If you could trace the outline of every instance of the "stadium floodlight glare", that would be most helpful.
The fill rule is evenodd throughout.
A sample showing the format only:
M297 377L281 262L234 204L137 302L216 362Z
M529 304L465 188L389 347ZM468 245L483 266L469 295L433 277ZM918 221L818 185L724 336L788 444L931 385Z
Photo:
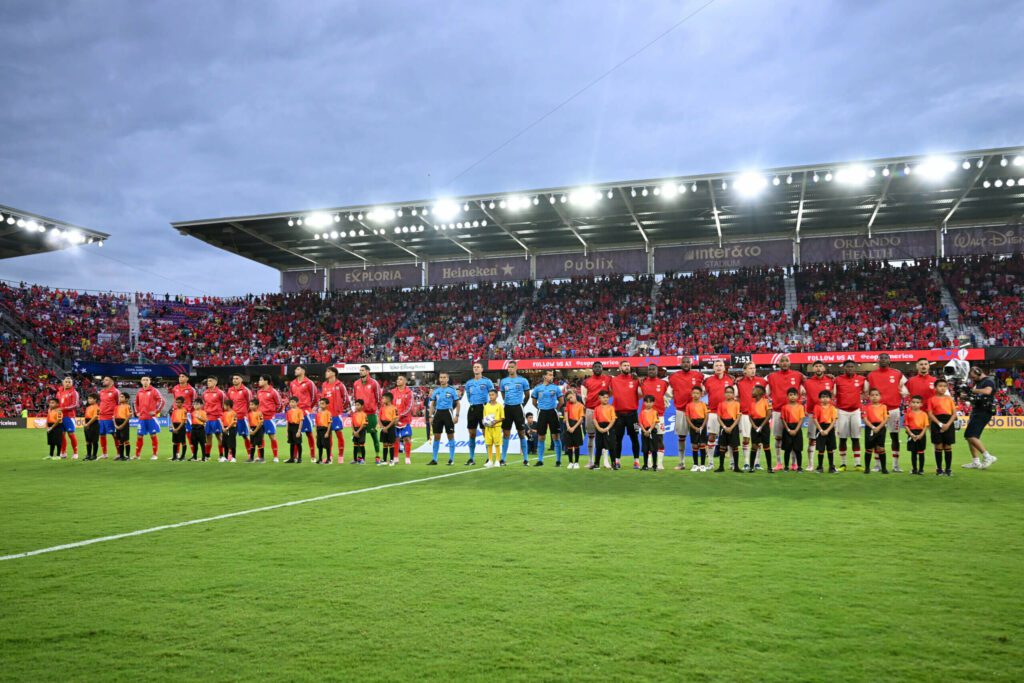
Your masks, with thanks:
M986 189L990 188L991 187L991 183L989 180L985 180L983 183L983 187Z
M357 214L357 220L361 221L364 220L364 216L362 212L361 212Z
M1016 183L1016 180L1012 178L1008 179L1007 178L1006 185L1009 187L1014 187Z
M327 226L332 223L332 219L328 214L319 212L317 213L313 213L306 217L305 224L316 228L322 228Z
M393 228L394 234L399 234L401 230L400 227L396 226Z
M354 215L350 213L348 215L348 220L352 223L355 219Z
M1019 155L1014 158L1013 165L1016 166L1020 166L1024 165L1024 156Z
M16 219L13 215L9 215L7 219L7 223L12 225L16 223Z
M680 183L677 188L678 194L685 194L687 190L687 188L685 184L684 183Z
M965 160L962 162L962 166L963 170L968 170L971 168L971 164L969 160Z
M418 213L416 208L412 208L411 211L411 215L415 217L417 214Z
M612 199L613 197L613 190L609 189L606 193L606 197L609 199Z
M533 205L535 206L539 205L539 197L535 196L532 201Z
M487 221L488 220L485 219L481 220L481 225L482 227L486 227L487 225Z
M837 182L845 184L861 184L866 181L869 175L868 171L864 166L858 165L853 165L841 168L836 171L835 178Z
M348 232L350 238L354 238L356 235L356 231L354 230L350 230L349 233Z
M341 221L341 217L340 214L334 214L333 219L335 223L339 223Z
M907 176L911 175L913 171L912 167L909 164L905 164L903 170L904 175Z
M36 226L38 227L37 228L38 232L43 233L47 230L46 229L44 225L40 224Z
M530 205L530 201L528 198L521 196L513 196L508 199L508 206L510 210L518 210L528 208Z
M361 228L358 232L358 236L363 237L365 236L365 231L362 229Z
M661 187L655 189L660 189L660 194L667 200L674 199L678 194L678 185L674 182L666 182Z
M564 204L565 203L567 202L567 195L564 195L564 194L560 196L560 202Z
M876 176L876 172L874 168L870 168L868 171L868 176L869 178L873 178Z
M393 209L387 208L375 208L367 213L367 217L372 221L379 223L384 223L389 222L395 219L396 213Z
M464 211L468 212L470 207L469 206L468 202L467 202L463 204L463 211Z
M817 172L815 172L812 177L812 181L816 183L819 182L819 176Z
M697 192L698 188L697 184L695 181L691 186L691 191L695 193Z
M647 197L649 193L647 188L645 187L644 187L641 192L641 194L643 197Z
M296 225L302 226L303 224L303 219L301 218L296 219Z
M104 246L104 242L103 241L99 241L97 244L98 247L101 248Z
M655 196L660 196L661 192L661 190L660 186L655 186L652 191Z
M915 170L929 180L940 180L955 170L956 166L952 160L939 157L929 157L919 164Z
M288 225L289 227L293 227L295 224L294 219L289 219L288 221Z
M339 233L336 231L332 231L331 230L330 235L332 239L336 239L339 237Z
M830 171L826 173L825 178L826 182L831 182L833 179L833 175Z
M631 191L631 197L635 198L637 197L637 193L635 188L632 188Z
M507 201L503 199L499 201L499 207L504 210L507 206Z
M433 209L435 215L439 217L443 221L447 221L457 216L461 211L461 207L456 203L450 199L442 199L434 204Z
M313 236L315 240L319 240L320 238L320 234L315 232Z
M977 168L982 168L984 164L984 159L980 157L976 163Z
M555 204L556 202L556 197L553 195L552 194L549 198L549 203L551 204Z
M404 216L404 212L403 209L399 208L396 212L397 217L401 217L400 218Z
M882 173L883 177L888 177L890 174L890 170L888 166L887 166L883 168Z
M779 177L777 175L773 177L772 182L773 186L779 186L781 182Z
M1000 179L998 179L994 182L994 186L997 188L1001 188L1004 182Z
M1000 166L1005 167L1008 165L1008 159L1004 156L1002 156L1000 162Z
M463 223L461 222L457 222L456 225L456 229L462 229L463 227Z
M572 190L569 195L569 201L574 205L582 207L589 207L595 204L602 196L600 193L589 187L585 187Z
M23 227L25 226L25 222L24 219L19 218L17 221L17 226L19 227Z
M767 187L767 179L762 175L755 172L747 172L740 175L734 182L734 188L742 197L752 198L756 196Z
M475 220L472 224L474 228L480 227L480 222L479 220Z
M495 204L493 200L491 200L488 205L488 208L492 210L495 209Z

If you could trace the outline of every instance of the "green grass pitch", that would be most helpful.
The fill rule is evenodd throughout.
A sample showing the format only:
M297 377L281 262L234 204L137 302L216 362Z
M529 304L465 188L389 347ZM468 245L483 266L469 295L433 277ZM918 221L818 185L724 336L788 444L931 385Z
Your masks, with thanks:
M341 679L525 680L920 681L1019 681L1024 679L1024 606L1020 584L1024 561L1024 466L1018 457L1024 434L990 431L985 440L1000 461L989 471L962 470L967 448L958 443L952 479L902 475L722 474L572 471L519 465L351 495L29 557L0 562L0 680L308 680ZM423 467L427 456L415 454L413 467L170 463L166 451L160 462L49 462L41 431L0 431L0 555L464 469Z

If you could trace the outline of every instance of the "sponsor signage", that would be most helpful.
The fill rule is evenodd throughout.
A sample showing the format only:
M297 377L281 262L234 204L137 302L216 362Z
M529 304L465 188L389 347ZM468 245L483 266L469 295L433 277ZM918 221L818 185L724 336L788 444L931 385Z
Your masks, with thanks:
M909 260L921 258L931 258L936 256L935 231L915 231L898 233L875 234L870 238L866 235L851 235L828 237L805 237L800 242L800 261L805 264L828 262L875 260Z
M190 375L189 368L182 364L123 364L90 362L75 360L72 365L72 371L77 374L118 377L141 377L145 376L158 377L176 377L181 374Z
M728 270L748 267L769 266L788 266L793 264L793 242L789 239L766 240L724 243L720 248L717 244L702 244L656 247L654 253L654 267L656 272L691 272L701 270Z
M1024 225L1016 225L997 228L973 228L951 229L944 235L944 253L947 257L979 254L1000 253L1013 253L1024 251Z
M368 365L370 373L430 372L434 370L434 362L406 362L404 363L342 363L333 365L340 374L358 374L360 369L364 365Z
M797 364L805 364L820 361L827 364L841 363L850 360L860 363L875 363L880 354L887 353L893 362L913 362L920 358L925 358L933 362L940 362L956 360L969 361L984 360L985 354L983 349L932 349L930 350L889 350L867 351L832 352L782 353L755 353L750 355L750 359L758 365L776 365L783 356L788 356L791 362Z
M518 281L530 279L530 264L528 259L521 257L509 257L507 258L490 258L434 262L428 263L428 282L431 286L488 281Z
M648 272L647 261L647 253L641 249L614 251L590 251L586 254L581 253L547 254L537 255L535 259L537 279L562 279L583 276L622 274L644 274Z
M281 279L281 289L282 293L296 293L306 291L313 291L320 292L324 290L324 286L326 274L326 269L311 270L291 271L282 272Z
M19 428L25 428L25 418L0 418L0 429Z
M334 268L330 270L330 285L333 290L363 290L392 287L405 288L422 286L422 270L420 266L415 264L399 264L397 265L372 265L364 267L356 267Z
M624 361L628 362L634 367L645 367L652 364L664 367L676 367L680 365L680 356L674 355L664 356L626 357L582 358L548 358L516 359L518 370L575 369L588 369L596 362L601 362L606 368L617 369L618 365ZM690 356L691 360L695 365L703 363L709 364L719 360L729 363L731 359L730 354L718 354L714 355ZM487 364L488 371L506 370L511 360L489 360Z
M991 418L986 428L989 429L1020 429L1024 430L1024 417L1020 416L999 415Z

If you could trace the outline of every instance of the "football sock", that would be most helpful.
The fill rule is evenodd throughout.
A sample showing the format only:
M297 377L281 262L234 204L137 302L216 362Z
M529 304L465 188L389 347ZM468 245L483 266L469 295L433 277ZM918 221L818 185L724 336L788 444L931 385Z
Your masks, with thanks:
M406 441L404 445L405 455L406 459L410 459L411 457L411 441Z
M142 436L138 436L137 438L135 451L136 457L140 457L144 439Z
M100 435L100 441L102 453L106 457L108 453L107 446L107 435Z
M157 435L151 435L152 451L153 455L158 455L159 446L158 445L158 439Z
M454 437L450 438L448 443L449 455L449 460L454 460L455 456L455 451L456 445Z
M953 456L952 450L945 450L945 467L946 471L950 470Z
M527 459L527 453L528 449L527 440L525 436L520 438L521 451L523 454L524 459Z
M543 462L544 455L545 451L546 441L545 439L540 439L538 445L537 462Z
M562 445L560 439L556 439L554 446L555 455L556 459L556 463L560 463L562 458Z
M475 460L476 442L476 435L474 429L474 433L469 433L469 460Z
M506 458L510 441L510 437L503 437L501 449L501 459L503 462ZM526 455L524 450L523 454L525 460ZM435 451L435 460L436 458L436 449Z
M278 457L278 444L275 438L270 441L272 452L274 457Z

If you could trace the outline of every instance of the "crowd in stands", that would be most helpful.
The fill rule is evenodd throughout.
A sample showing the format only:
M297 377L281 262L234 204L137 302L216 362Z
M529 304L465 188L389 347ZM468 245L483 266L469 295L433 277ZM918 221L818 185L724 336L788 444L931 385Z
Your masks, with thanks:
M58 379L38 362L35 356L37 350L32 347L32 343L9 333L2 333L0 337L0 357L4 358L0 387L0 418L13 417L20 415L23 409L32 414L43 409L43 401L56 391Z
M974 341L978 344L993 346L1024 346L1024 254L1017 254L1011 257L981 256L942 263L940 269L961 313L962 323L979 327L986 338Z

